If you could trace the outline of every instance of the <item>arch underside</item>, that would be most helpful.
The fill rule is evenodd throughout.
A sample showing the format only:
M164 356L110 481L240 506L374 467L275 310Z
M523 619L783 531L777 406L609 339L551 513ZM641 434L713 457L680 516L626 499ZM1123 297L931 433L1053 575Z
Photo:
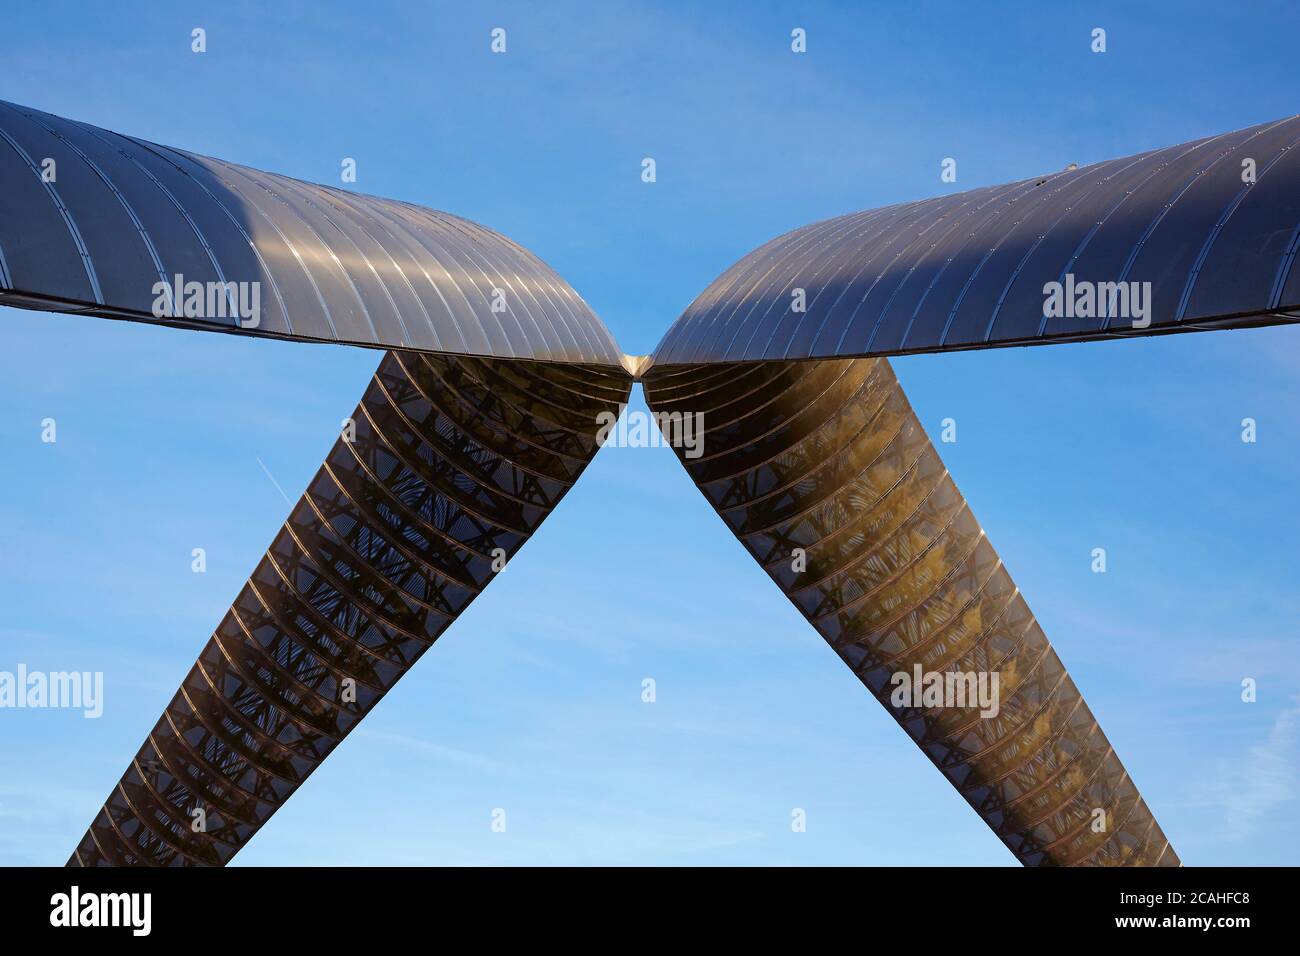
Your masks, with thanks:
M884 358L659 367L645 381L647 400L667 431L677 415L702 415L703 454L692 460L680 444L675 450L692 479L738 540L857 677L1011 851L1024 865L1179 865L1177 856L938 456ZM914 675L927 674L999 675L998 708L893 698L898 674Z
M70 865L225 865L491 580L494 548L512 557L558 503L597 450L598 415L626 404L631 382L607 369L389 352L354 414L355 438L341 437L69 860ZM814 362L659 367L645 381L646 399L657 414L702 414L704 454L681 460L697 486L748 551L946 778L1024 865L1177 865L1179 860L951 479L884 358ZM894 707L890 676L919 666L926 672L998 672L1002 683L997 717L982 717L978 707ZM195 808L204 811L204 830L193 829ZM344 702L344 680L352 680L355 700Z
M356 434L342 434L69 860L70 865L222 865L229 861L491 581L559 503L598 449L596 417L625 403L631 382L603 368L391 352L386 353L352 418Z
M228 862L492 579L494 556L517 554L597 452L601 413L621 409L636 378L655 411L704 413L704 455L681 460L703 494L777 585L1023 864L1175 864L1179 861L917 422L883 355L1069 341L1294 322L1300 314L1300 119L1292 118L1048 176L851 214L795 230L742 257L689 306L651 356L625 356L581 296L535 255L502 235L450 214L253 169L0 101L0 305L78 313L208 331L375 347L385 354L353 418L356 432L340 438L72 855L71 865L220 865ZM924 672L998 673L1002 692L997 717L963 707L893 706L890 679L919 665ZM1049 314L1044 289L1066 281L1147 289L1145 325L1125 315ZM245 291L258 296L256 322L239 313ZM176 289L168 313L158 313L157 286ZM207 294L191 304L189 284Z

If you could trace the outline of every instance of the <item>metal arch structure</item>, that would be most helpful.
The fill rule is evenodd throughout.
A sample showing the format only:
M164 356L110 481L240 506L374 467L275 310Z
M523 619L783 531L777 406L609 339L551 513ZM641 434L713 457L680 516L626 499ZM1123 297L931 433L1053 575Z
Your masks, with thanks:
M557 505L597 451L595 417L625 402L631 383L597 366L571 366L390 351L385 355L352 418L356 435L341 436L68 861L78 865L226 864L490 582ZM195 810L202 810L203 826L195 828Z
M175 149L0 101L0 304L279 338L531 360L619 365L621 355L606 327L572 288L534 255L502 236L464 219L414 205L321 186ZM175 315L157 316L155 283L174 288L177 276L198 284L257 283L261 305L256 325L241 323L238 315L187 314L175 295Z
M82 313L193 329L387 348L351 421L68 861L70 865L223 865L233 857L536 531L599 449L602 415L622 408L636 380L656 413L704 415L704 455L681 458L690 476L740 542L1007 847L1025 865L1178 865L1178 858L947 472L882 355L1277 324L1299 319L1300 121L1294 118L1059 174L846 216L792 231L739 260L686 309L651 356L627 356L574 290L532 254L500 235L452 215L269 174L0 102L0 306ZM1109 314L1063 319L1044 310L1045 284L1070 277L1093 283L1149 283L1150 322L1130 327ZM998 673L1005 691L997 711L891 700L890 678L913 667L929 673ZM182 278L230 298L232 311L187 306L158 314L154 288ZM232 310L242 282L264 291L255 323Z
M806 362L714 363L651 372L644 383L647 402L665 416L700 415L705 427L700 458L677 452L692 479L735 536L858 678L1020 861L1027 865L1177 865L1177 857L930 442L885 358ZM1000 674L998 712L984 715L978 706L930 707L892 703L893 675L916 673Z
M687 308L653 353L656 364L825 358L921 353L1281 324L1300 320L1300 269L1295 268L1300 228L1300 116L1019 182L855 213L796 229L769 242L735 263ZM1149 283L1151 313L1140 328L1115 315L1046 316L1043 287L1070 277L1078 283ZM792 309L792 292L804 289L805 309Z
M95 315L199 330L387 348L346 432L339 439L69 859L69 865L221 865L228 862L483 589L553 510L597 451L600 415L624 406L632 384L610 332L571 287L533 254L497 233L449 214L295 180L149 142L0 101L0 305ZM157 310L156 284L174 288L176 304L189 283L218 290L219 315L205 294L196 309ZM245 322L233 303L240 283L258 288L261 308L256 323Z

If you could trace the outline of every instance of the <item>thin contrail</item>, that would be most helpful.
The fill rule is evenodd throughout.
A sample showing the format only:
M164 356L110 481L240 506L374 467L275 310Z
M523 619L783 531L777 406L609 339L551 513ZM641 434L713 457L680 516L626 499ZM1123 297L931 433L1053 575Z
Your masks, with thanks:
M284 499L286 503L292 505L292 501L288 497L267 467L259 457L255 456L257 462L274 486Z

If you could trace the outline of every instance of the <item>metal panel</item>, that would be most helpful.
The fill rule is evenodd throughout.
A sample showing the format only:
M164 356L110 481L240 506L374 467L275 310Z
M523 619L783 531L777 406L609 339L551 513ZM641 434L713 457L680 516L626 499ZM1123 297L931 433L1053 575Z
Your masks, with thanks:
M1232 310L1259 311L1278 305L1273 296L1281 296L1280 282L1284 280L1300 229L1300 190L1293 189L1293 183L1300 179L1300 151L1293 144L1281 151L1271 165L1256 161L1256 183L1244 186L1244 194L1209 243L1203 263L1195 276L1182 321L1195 321ZM1289 301L1300 297L1294 290L1287 294Z
M670 328L653 355L659 365L900 354L1195 330L1204 327L1244 327L1297 321L1285 312L1300 309L1300 276L1292 277L1295 248L1300 244L1300 168L1288 153L1300 139L1300 122L1295 117L1193 142L1014 183L843 216L787 233L740 260L699 296ZM1128 283L1141 300L1115 296L1130 307L1124 315L1109 315L1095 304L1109 284L1056 315L1046 310L1048 283L1068 281L1092 284ZM1267 183L1270 215L1249 195L1260 187L1243 184L1241 160L1256 160L1260 185ZM1234 279L1229 264L1240 256L1262 259ZM791 308L791 291L805 289L806 312Z
M917 255L907 257L905 273L901 282L878 312L860 310L856 318L848 323L835 348L859 351L877 348L895 348L908 333L923 302L951 264L948 255L955 241L967 243L975 230L1012 206L1025 187L1021 185L965 194L971 201L964 204L934 236L928 239L925 249Z
M1002 220L1003 229L971 275L958 300L954 302L943 341L945 345L981 343L987 339L991 322L997 314L1010 283L1021 277L1032 283L1034 277L1026 277L1018 268L1063 211L1082 199L1093 185L1095 170L1091 168L1065 173L1025 195L1014 214ZM1040 282L1040 297L1031 319L1036 333L1043 313Z
M713 354L727 354L736 350L745 355L755 349L766 351L771 338L784 330L779 318L784 315L790 304L789 290L801 270L797 264L812 259L831 267L834 262L833 251L838 243L877 236L906 210L892 208L841 217L834 229L823 229L816 226L793 232L772 242L738 264L731 273L735 284L727 291L719 288L708 313L700 313L697 332ZM773 276L780 280L780 293L766 298L754 293L773 282ZM815 300L818 289L814 288L811 294Z
M68 219L82 242L94 269L102 300L122 303L124 308L147 312L153 299L152 288L162 277L153 246L143 234L129 202L111 182L106 180L74 145L51 132L38 116L30 117L15 107L0 102L0 120L10 138L39 164L46 159L53 160L55 177L50 185L66 206ZM9 228L22 228L21 223L12 223Z
M148 239L166 277L180 273L191 279L202 282L219 280L215 264L196 231L177 210L177 205L159 185L155 178L124 149L121 140L111 138L91 127L86 127L49 114L39 114L38 120L73 147L118 190L138 221L139 228ZM90 168L79 168L64 173L76 172L83 177Z
M898 218L888 236L875 244L872 257L852 274L846 274L842 267L828 269L827 274L837 278L824 284L817 281L821 276L813 272L816 260L805 260L800 271L791 276L791 283L805 287L811 277L815 289L810 310L815 318L791 323L789 330L778 330L765 350L768 358L802 355L809 350L819 331L815 316L825 318L819 330L833 338L841 338L859 313L874 316L904 275L909 251L914 255L920 243L966 204L965 199L948 199L909 207L909 215Z
M675 448L692 479L738 539L861 681L1024 865L1179 865L1174 852L931 445L886 360L855 360L658 367L645 380L647 402L658 414L702 414L703 454L693 460ZM915 674L931 675L999 679L999 693L981 701L896 698L902 676Z
M259 282L261 290L260 334L290 336L297 333L288 318L293 278L282 273L278 278L268 269L260 251L239 223L238 217L224 199L225 189L219 184L213 184L215 191L189 171L184 158L164 148L83 124L78 124L115 145L147 172L176 213L200 239L221 281Z
M872 337L843 342L844 347L877 347L888 349L896 341L901 341L903 348L932 348L938 345L947 329L953 303L987 253L988 237L998 235L1006 218L1015 215L1020 199L1039 187L1036 181L1026 181L999 188L979 204L978 213L967 227L956 229L937 245L932 257L942 260L942 266L913 310L908 326L897 336L892 328L872 329Z
M57 194L57 184L42 182L40 165L0 126L0 182L7 184L0 192L0 224L21 223L23 228L0 228L0 287L39 290L53 299L76 303L93 303L97 298L88 273L89 262L80 239L74 232L66 216L66 208Z
M1043 313L1044 294L1040 278L1055 268L1059 272L1048 281L1063 282L1073 268L1075 256L1085 248L1091 236L1115 202L1114 195L1126 195L1152 175L1161 163L1158 154L1148 153L1103 164L1093 169L1092 188L1082 195L1073 197L1070 205L1060 210L1039 241L1033 244L1022 260L991 320L992 328L990 338L1025 338L1045 332L1061 331L1060 323L1077 321L1072 319L1046 318Z
M1219 225L1235 206L1239 197L1250 188L1243 181L1242 158L1254 159L1261 168L1269 166L1276 157L1300 135L1300 121L1282 121L1273 126L1262 127L1209 162L1163 214L1132 260L1130 274L1151 282L1152 322L1159 325L1175 323L1185 304L1184 293L1195 276L1201 252L1216 235Z
M312 184L143 141L0 101L0 304L26 308L80 312L181 327L459 354L618 366L622 357L605 327L578 295L537 257L499 235L466 220L403 203ZM178 275L187 283L256 283L261 305L260 322L250 327L227 307L228 293L221 289L210 302L220 305L180 316L154 315L154 285ZM41 182L42 159L57 162L57 181Z
M1165 206L1177 184L1183 183L1220 150L1223 136L1193 142L1173 150L1159 150L1145 157L1140 168L1146 173L1137 182L1120 184L1098 191L1085 201L1090 205L1095 203L1103 208L1096 221L1082 235L1078 246L1051 281L1066 281L1067 275L1089 282L1115 281L1144 232ZM1043 329L1049 334L1087 333L1098 323L1092 317L1065 316L1044 317Z

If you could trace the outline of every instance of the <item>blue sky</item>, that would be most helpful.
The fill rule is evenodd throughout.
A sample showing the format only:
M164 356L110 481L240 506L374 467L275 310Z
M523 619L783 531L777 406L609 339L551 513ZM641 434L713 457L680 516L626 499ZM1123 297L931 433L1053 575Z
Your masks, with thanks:
M356 157L359 189L447 210L493 227L532 249L574 284L630 353L648 352L689 301L734 260L779 232L839 213L1031 176L1294 114L1294 4L916 4L444 5L375 2L363 4L99 4L48 3L5 11L0 98L280 173L337 185L341 158ZM741 550L665 448L605 448L539 536L241 854L237 863L1011 864L1013 859ZM1300 484L1300 332L1285 328L899 359L893 364L933 438L945 416L958 420L958 443L941 447L949 468L1186 864L1296 864L1300 842L1300 628L1295 491ZM294 498L316 469L379 359L378 351L253 340L0 308L0 669L103 670L106 702L99 721L68 711L0 711L0 863L62 864L287 513L258 458ZM489 53L489 30L507 29L508 54ZM958 159L958 183L939 182L940 159ZM1108 574L1090 573L1092 548L1107 548ZM1258 443L1240 442L1241 418L1258 419ZM791 28L807 29L808 53L790 53ZM1258 702L1240 702L1241 678L1259 680ZM207 29L208 53L189 52L193 27ZM191 548L206 548L208 573L191 573ZM39 441L44 417L58 420L58 443ZM1108 52L1089 52L1095 26L1107 29ZM644 156L656 158L658 182L640 182ZM507 810L507 833L490 832L492 809ZM790 832L794 807L807 810L807 833ZM657 680L657 702L641 703L643 678Z

